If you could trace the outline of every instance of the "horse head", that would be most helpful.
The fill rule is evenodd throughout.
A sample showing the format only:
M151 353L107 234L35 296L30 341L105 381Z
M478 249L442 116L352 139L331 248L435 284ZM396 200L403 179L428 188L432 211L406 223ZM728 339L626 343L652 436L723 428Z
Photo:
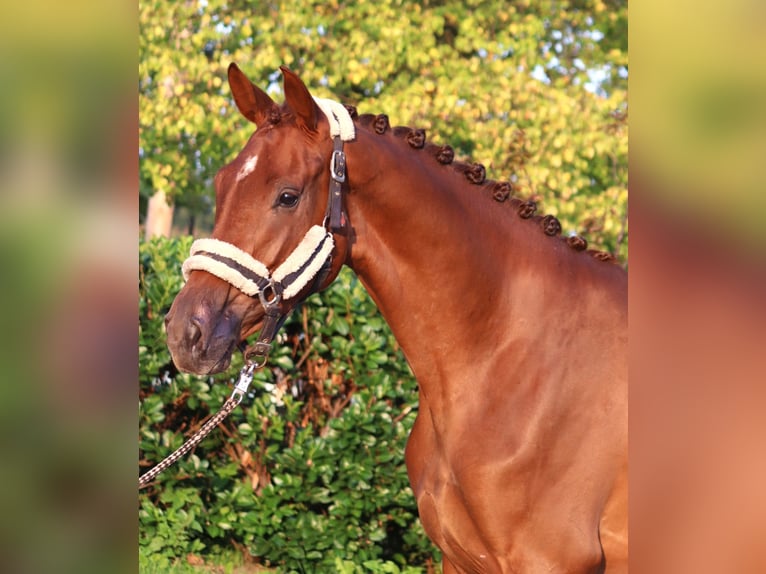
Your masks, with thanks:
M221 372L229 366L232 353L240 343L263 326L267 306L282 319L306 296L329 285L337 275L346 257L347 238L339 228L328 226L331 173L330 162L336 158L330 122L327 114L296 75L282 66L285 101L280 107L233 64L228 69L229 84L238 110L258 127L237 157L218 172L215 178L216 207L215 222L211 238L194 242L191 256L184 264L185 285L175 299L165 319L168 346L176 366L183 371L198 374Z

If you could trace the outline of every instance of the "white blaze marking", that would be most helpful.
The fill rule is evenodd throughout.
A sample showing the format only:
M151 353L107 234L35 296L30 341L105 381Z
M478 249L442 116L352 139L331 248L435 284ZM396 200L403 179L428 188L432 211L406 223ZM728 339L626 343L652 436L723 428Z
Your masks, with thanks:
M242 179L251 173L255 169L258 158L258 155L253 155L245 161L243 165L239 171L236 177L236 182Z

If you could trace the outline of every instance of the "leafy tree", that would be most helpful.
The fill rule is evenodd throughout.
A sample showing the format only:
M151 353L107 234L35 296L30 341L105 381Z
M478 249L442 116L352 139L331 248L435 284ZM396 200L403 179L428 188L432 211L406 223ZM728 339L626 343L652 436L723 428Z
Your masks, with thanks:
M233 107L225 77L228 64L235 60L255 82L278 97L280 90L278 66L284 64L298 73L315 94L358 105L361 112L388 113L393 123L426 128L431 139L453 145L461 156L484 163L493 179L510 178L518 194L542 200L544 211L559 216L565 232L582 232L592 244L627 257L627 6L626 0L521 1L512 3L498 0L434 1L361 0L353 2L288 0L257 4L222 0L175 2L155 0L140 2L140 39L139 60L141 193L144 198L163 190L173 202L210 222L213 174L242 147L252 131Z

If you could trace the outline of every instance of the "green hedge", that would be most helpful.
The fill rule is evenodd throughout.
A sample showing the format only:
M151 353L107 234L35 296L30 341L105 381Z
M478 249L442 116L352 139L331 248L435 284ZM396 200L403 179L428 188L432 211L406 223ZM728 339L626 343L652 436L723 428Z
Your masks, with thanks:
M259 562L285 572L418 572L437 561L438 553L422 532L404 464L403 449L417 410L417 385L385 322L355 276L346 269L329 289L308 299L287 319L265 370L257 372L250 397L189 456L159 476L155 484L139 493L140 546L143 554L180 558L190 553L210 555L236 548L247 552ZM140 244L140 389L139 418L141 474L163 458L225 400L243 359L238 353L228 373L202 378L176 372L165 344L163 317L182 284L180 264L187 255L192 238L147 241Z

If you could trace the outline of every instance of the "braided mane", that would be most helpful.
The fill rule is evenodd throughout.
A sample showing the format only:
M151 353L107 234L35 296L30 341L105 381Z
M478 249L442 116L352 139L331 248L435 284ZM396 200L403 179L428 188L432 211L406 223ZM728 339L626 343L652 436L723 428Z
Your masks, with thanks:
M354 122L367 129L381 135L390 130L396 138L405 140L410 147L423 150L441 164L450 165L472 184L479 185L496 201L500 203L507 202L520 218L534 221L548 237L558 237L569 245L574 251L584 251L600 261L617 262L616 257L610 253L594 249L588 249L588 241L577 234L561 239L562 226L556 216L537 214L537 202L533 200L524 200L512 195L516 188L512 182L487 179L485 166L480 163L474 163L455 161L454 149L448 145L439 145L426 141L426 133L423 129L400 126L391 127L388 116L384 114L358 114L356 107L344 104Z

